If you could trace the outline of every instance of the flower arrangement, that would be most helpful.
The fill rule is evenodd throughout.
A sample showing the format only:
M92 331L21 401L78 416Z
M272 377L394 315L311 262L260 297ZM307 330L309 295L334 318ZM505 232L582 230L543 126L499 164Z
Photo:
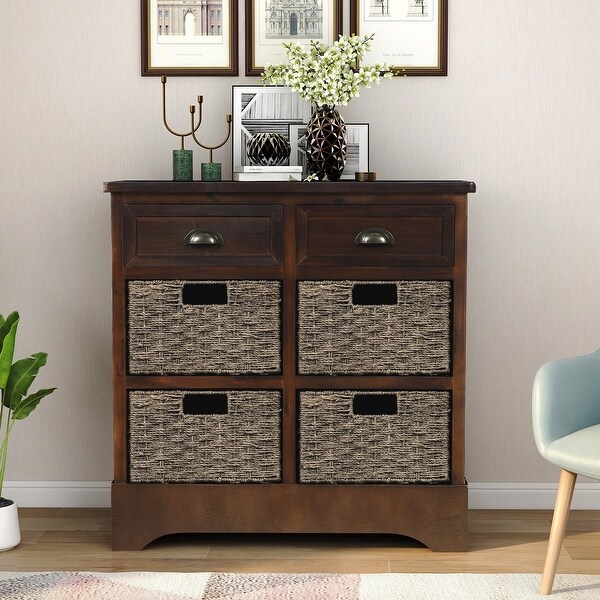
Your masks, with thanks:
M379 84L381 77L392 78L392 73L387 64L379 62L372 66L356 66L370 48L374 35L362 37L356 35L342 36L330 46L312 39L310 47L305 47L295 42L284 44L287 62L277 65L267 64L262 75L263 83L286 85L297 92L301 98L308 101L318 108L328 106L347 105L350 100L359 96L359 90L364 87L370 88L372 83Z

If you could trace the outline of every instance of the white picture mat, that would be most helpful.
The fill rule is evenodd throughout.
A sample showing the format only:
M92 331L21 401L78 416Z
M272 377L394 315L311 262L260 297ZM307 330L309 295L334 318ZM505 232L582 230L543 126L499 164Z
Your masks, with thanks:
M183 35L171 36L161 36L159 41L157 17L158 9L158 0L149 0L148 15L149 20L148 27L149 68L155 69L160 67L171 68L209 68L230 67L232 58L230 54L231 42L231 2L236 0L223 0L222 9L222 36L187 36Z
M363 64L368 66L380 62L384 62L393 67L438 68L441 62L440 41L440 0L430 0L430 6L431 18L394 19L370 18L365 17L369 10L369 0L355 0L358 4L358 15L357 34L362 36L375 34L371 51L367 53ZM395 6L394 0L390 0L390 10ZM408 2L400 2L408 5Z
M358 124L346 123L347 133L346 137L347 145L347 158L345 167L340 180L354 180L354 172L365 172L369 171L369 125L364 123ZM302 165L303 169L302 177L304 178L308 175L305 147L305 134L306 124L298 125L294 124L289 126L290 132L289 136L291 149L290 160L294 164Z
M246 155L246 144L253 134L259 131L266 131L274 133L280 133L288 137L290 124L305 125L310 117L311 108L309 103L299 98L296 92L287 87L279 86L258 86L232 86L232 168L251 164ZM253 100L243 107L244 98L249 95L254 95ZM290 160L289 164L294 165L300 164Z

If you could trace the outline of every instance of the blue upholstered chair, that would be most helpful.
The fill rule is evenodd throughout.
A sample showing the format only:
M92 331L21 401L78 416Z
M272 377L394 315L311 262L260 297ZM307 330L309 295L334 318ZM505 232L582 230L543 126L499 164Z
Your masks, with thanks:
M600 479L600 349L591 354L546 363L537 372L533 386L533 426L536 445L542 456L561 469L556 501L542 581L541 594L550 595L566 526L577 474Z

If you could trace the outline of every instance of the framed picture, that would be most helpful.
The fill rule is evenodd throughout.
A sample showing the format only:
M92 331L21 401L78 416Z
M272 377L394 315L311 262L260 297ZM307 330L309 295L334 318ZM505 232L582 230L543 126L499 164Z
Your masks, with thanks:
M238 74L238 19L237 0L141 0L142 32L142 76L174 75L201 76L211 75L218 76Z
M365 172L369 170L369 128L368 124L353 124L347 123L347 153L346 164L340 180L354 180L354 172ZM302 178L304 179L308 174L306 154L306 125L290 124L289 129L289 137L291 149L290 160L291 164L301 165L303 167Z
M310 116L311 104L301 99L292 89L281 86L262 86L233 86L232 111L232 168L250 165L246 150L246 145L249 139L257 133L279 133L288 138L291 125L305 126ZM287 164L298 165L293 154Z
M285 57L283 44L294 41L308 46L313 39L329 45L337 40L342 31L342 10L343 0L283 0L246 0L246 75L260 75L267 63L276 64L284 61Z
M392 67L396 75L447 75L448 0L351 0L350 28L352 32L362 36L375 34L371 50L365 58L364 65L371 65L377 62L385 62Z

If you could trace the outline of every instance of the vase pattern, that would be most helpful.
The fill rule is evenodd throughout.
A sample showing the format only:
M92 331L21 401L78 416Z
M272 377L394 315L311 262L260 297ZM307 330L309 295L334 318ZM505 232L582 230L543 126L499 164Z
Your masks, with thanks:
M346 132L346 123L335 107L318 107L313 113L307 125L306 132L306 149L308 173L316 176L320 180L326 178L331 181L339 180L345 167L347 151Z

